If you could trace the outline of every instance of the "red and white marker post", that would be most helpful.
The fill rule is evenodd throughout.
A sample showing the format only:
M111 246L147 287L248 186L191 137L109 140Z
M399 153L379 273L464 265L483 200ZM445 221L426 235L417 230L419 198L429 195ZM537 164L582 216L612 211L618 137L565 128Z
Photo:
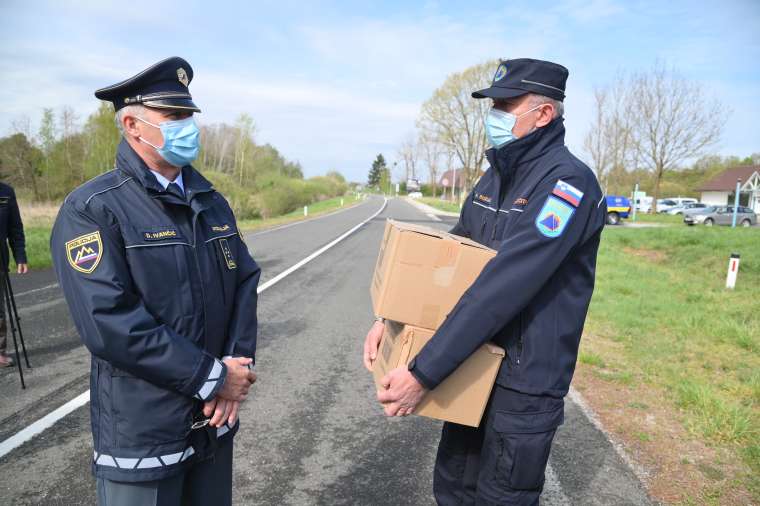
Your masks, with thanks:
M730 289L734 289L736 283L738 272L740 259L740 255L736 253L732 253L730 257L727 276L726 281L726 288Z

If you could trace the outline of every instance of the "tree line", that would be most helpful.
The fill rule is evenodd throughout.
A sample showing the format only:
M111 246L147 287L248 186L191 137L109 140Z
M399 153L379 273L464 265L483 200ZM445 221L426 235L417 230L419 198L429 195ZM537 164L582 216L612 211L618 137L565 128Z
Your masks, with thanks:
M44 108L37 132L32 132L29 119L16 122L13 126L14 133L0 139L0 179L14 185L20 197L34 201L60 202L70 191L90 179L113 168L120 135L115 123L112 105L105 102L82 122L72 108L66 106L57 111ZM274 146L255 143L256 129L252 116L242 113L233 124L221 123L200 126L202 151L194 164L228 198L239 219L273 216L286 213L312 202L344 194L348 187L342 175L335 171L329 171L326 175L305 180L299 163L286 160Z

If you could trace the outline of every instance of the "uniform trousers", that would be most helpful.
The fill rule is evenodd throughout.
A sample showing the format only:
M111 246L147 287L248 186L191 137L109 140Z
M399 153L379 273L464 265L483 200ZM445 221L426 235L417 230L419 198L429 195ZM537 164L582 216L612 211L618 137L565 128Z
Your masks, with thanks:
M129 483L97 478L97 494L98 506L232 506L232 477L233 441L230 440L216 450L214 456L197 463L181 474L160 480Z
M480 427L475 428L447 422L443 426L434 473L434 495L439 506L474 506L537 505L544 485L544 475L552 443L557 427L563 422L564 402L562 398L527 395L495 385Z

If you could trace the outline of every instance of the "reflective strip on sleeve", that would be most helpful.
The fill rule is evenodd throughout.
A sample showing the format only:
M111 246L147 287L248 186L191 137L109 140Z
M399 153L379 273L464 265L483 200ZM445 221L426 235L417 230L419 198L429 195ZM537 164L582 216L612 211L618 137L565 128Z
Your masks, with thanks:
M223 368L222 362L214 358L215 361L210 373L203 385L198 392L195 397L203 401L207 400L216 387L221 375Z

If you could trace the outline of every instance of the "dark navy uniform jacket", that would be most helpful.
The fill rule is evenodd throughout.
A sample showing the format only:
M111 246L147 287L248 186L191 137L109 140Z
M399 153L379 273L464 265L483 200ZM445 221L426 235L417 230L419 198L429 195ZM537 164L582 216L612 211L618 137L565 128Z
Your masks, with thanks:
M240 237L233 213L225 199L212 188L211 184L190 166L183 167L184 197L166 191L124 139L118 149L116 168L84 184L66 198L54 226L51 241L54 266L79 334L91 353L91 419L95 450L93 469L96 476L121 481L145 481L159 479L181 472L185 466L211 455L219 442L234 435L238 426L191 430L204 401L213 398L222 386L227 369L220 359L226 355L255 356L257 332L257 288L260 271Z
M463 207L458 224L452 231L499 251L463 296L433 337L410 365L411 372L426 388L434 388L482 344L491 340L505 348L507 355L498 373L497 384L521 393L561 398L567 393L574 370L583 326L594 285L596 257L606 214L606 205L595 175L564 146L564 126L561 118L497 150L491 149L486 153L491 166L477 184Z
M9 262L8 245L9 245L17 264L22 263L27 263L25 248L25 237L21 218L15 194L12 188L6 184L0 183L0 249L0 263L0 271L6 272Z

